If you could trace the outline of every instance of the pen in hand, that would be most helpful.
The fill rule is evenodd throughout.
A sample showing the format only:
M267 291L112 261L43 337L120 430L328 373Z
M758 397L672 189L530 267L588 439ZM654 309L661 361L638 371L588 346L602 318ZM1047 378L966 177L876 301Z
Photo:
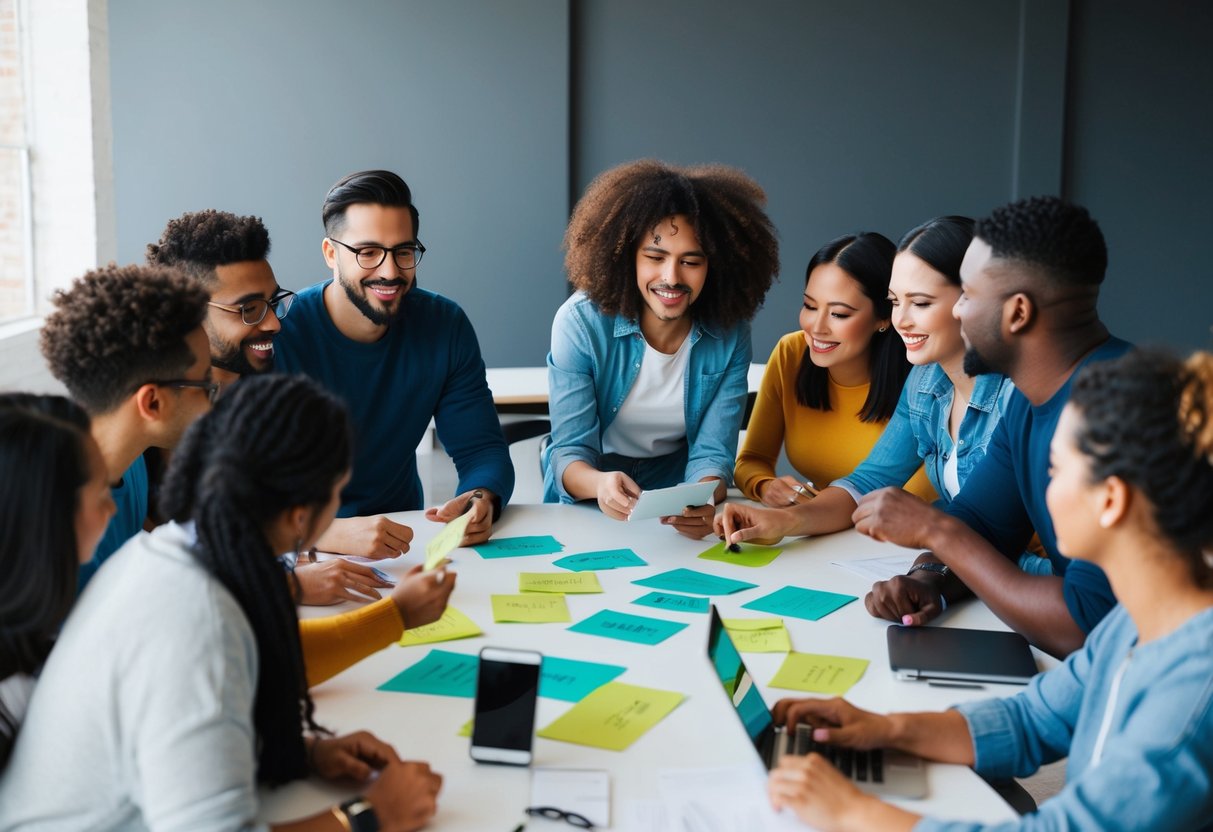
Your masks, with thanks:
M484 498L484 493L478 489L472 492L466 503L462 513L467 513L472 508L474 500Z

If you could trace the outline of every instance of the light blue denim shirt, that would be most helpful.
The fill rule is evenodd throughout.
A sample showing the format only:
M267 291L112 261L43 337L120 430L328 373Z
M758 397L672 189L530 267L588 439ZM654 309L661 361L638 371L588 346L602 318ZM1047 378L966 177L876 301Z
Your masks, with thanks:
M925 820L916 825L915 832L975 830L1174 830L1213 829L1213 608L1202 611L1169 635L1139 646L1136 626L1122 607L1115 607L1091 633L1082 649L1072 654L1060 667L1036 677L1023 693L1004 699L959 705L973 738L977 772L990 777L1027 776L1045 764L1068 756L1065 788L1033 814L997 826Z
M547 358L552 439L543 456L545 502L574 502L562 484L563 473L571 462L581 460L600 470L624 470L645 490L716 476L730 483L747 395L747 375L752 354L749 322L724 330L694 322L690 334L690 357L684 385L684 410L688 444L681 451L650 459L627 459L614 454L604 461L601 438L614 419L637 378L644 352L644 339L637 320L601 313L581 291L572 295L558 310L553 321L551 350Z
M951 501L944 484L944 470L951 455L956 452L958 479L962 486L975 465L984 457L987 445L1014 388L1009 379L997 374L979 375L958 431L958 441L954 444L948 429L949 417L955 391L953 384L939 364L914 366L905 382L895 413L865 460L848 476L831 483L848 491L855 500L879 488L903 485L922 464L943 505Z

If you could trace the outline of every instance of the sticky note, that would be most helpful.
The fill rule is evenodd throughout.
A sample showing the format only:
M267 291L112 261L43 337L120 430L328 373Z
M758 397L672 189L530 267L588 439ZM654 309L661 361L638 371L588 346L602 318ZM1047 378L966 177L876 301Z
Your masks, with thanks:
M603 610L567 629L575 632L617 639L642 644L653 645L661 642L685 628L688 624L643 616L639 616L607 610Z
M458 730L457 736L471 738L474 720L469 720Z
M539 737L616 751L624 750L671 712L684 698L683 694L614 682L609 682L591 693L550 724L537 732Z
M542 663L539 696L573 702L579 701L592 691L625 672L626 668L621 666L544 656Z
M645 579L633 581L634 584L655 589L703 595L723 595L754 588L755 584L725 578L683 568L668 571Z
M779 652L789 652L791 648L790 636L781 618L756 618L754 619L722 619L724 626L737 650L744 653Z
M474 697L478 665L478 656L432 649L424 658L380 686L378 690L396 692L406 692L469 698Z
M445 525L426 546L426 557L423 568L427 571L437 568L450 552L459 547L467 527L470 521L472 512L470 510Z
M722 541L698 555L699 559L719 561L746 567L759 567L767 565L777 557L783 551L779 548L746 543L734 544L740 547L740 552L729 551L727 545Z
M635 566L644 566L649 565L633 551L627 548L580 553L566 556L554 561L552 565L572 571L593 571Z
M743 608L785 616L815 621L857 599L853 596L792 586L788 586L743 605Z
M425 626L407 629L400 638L399 643L402 647L460 639L481 635L482 631L473 621L460 611L448 605L439 620Z
M868 660L845 657L791 652L770 682L770 687L775 687L817 693L844 695L862 677L869 664Z
M603 590L595 572L575 572L541 573L521 572L519 576L519 592L525 592L576 594L602 593Z
M564 546L549 535L541 536L528 536L505 538L495 538L472 547L482 558L491 559L549 554L562 551Z
M533 593L535 594L491 595L491 601L495 623L535 623L570 622L571 618L564 596L559 594Z
M645 606L682 612L700 613L705 614L709 612L710 601L704 597L696 597L663 592L652 592L635 600L631 603Z

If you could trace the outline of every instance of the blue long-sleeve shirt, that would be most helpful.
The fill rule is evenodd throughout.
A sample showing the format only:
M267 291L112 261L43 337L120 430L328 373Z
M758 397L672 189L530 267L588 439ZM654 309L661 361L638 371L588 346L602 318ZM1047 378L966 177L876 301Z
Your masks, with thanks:
M328 280L300 292L275 341L275 370L309 375L345 402L352 422L354 459L351 481L342 494L341 517L420 509L425 505L414 452L433 417L440 441L455 463L459 479L458 494L472 488L487 488L507 503L514 487L514 472L485 375L485 367L474 331L464 312L453 301L415 286L404 296L400 315L377 342L362 343L349 339L337 329L324 306L323 293Z
M1203 610L1167 636L1139 646L1136 624L1119 606L1093 631L1084 646L1059 667L1036 677L1024 692L1010 698L959 705L973 738L977 772L992 777L1026 776L1045 764L1068 756L1065 788L1033 813L1011 822L986 827L979 824L925 820L915 826L916 832L1076 830L1213 830L1213 609Z

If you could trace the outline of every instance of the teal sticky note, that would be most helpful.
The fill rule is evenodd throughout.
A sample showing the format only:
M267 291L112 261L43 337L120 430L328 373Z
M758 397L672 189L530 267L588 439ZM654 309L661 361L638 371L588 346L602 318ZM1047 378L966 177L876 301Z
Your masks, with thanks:
M710 603L706 597L696 597L663 592L652 592L635 600L631 603L646 606L675 611L708 614Z
M474 697L478 666L478 656L432 649L424 658L377 688L382 691L403 692L470 698Z
M851 602L857 600L856 596L828 592L792 586L788 586L743 605L742 608L768 612L774 614L816 621Z
M581 553L567 556L554 560L552 565L572 571L594 571L635 566L649 565L633 551L625 548Z
M679 568L644 579L633 581L634 584L655 589L702 595L725 595L753 588L755 584L734 580L683 568Z
M545 656L542 662L539 696L573 702L579 701L595 689L625 672L626 667Z
M616 612L611 610L602 610L594 615L570 627L570 631L649 645L657 644L685 628L687 624L659 619Z
M553 537L548 535L502 538L495 538L472 547L482 558L491 559L549 554L562 551L564 547Z

